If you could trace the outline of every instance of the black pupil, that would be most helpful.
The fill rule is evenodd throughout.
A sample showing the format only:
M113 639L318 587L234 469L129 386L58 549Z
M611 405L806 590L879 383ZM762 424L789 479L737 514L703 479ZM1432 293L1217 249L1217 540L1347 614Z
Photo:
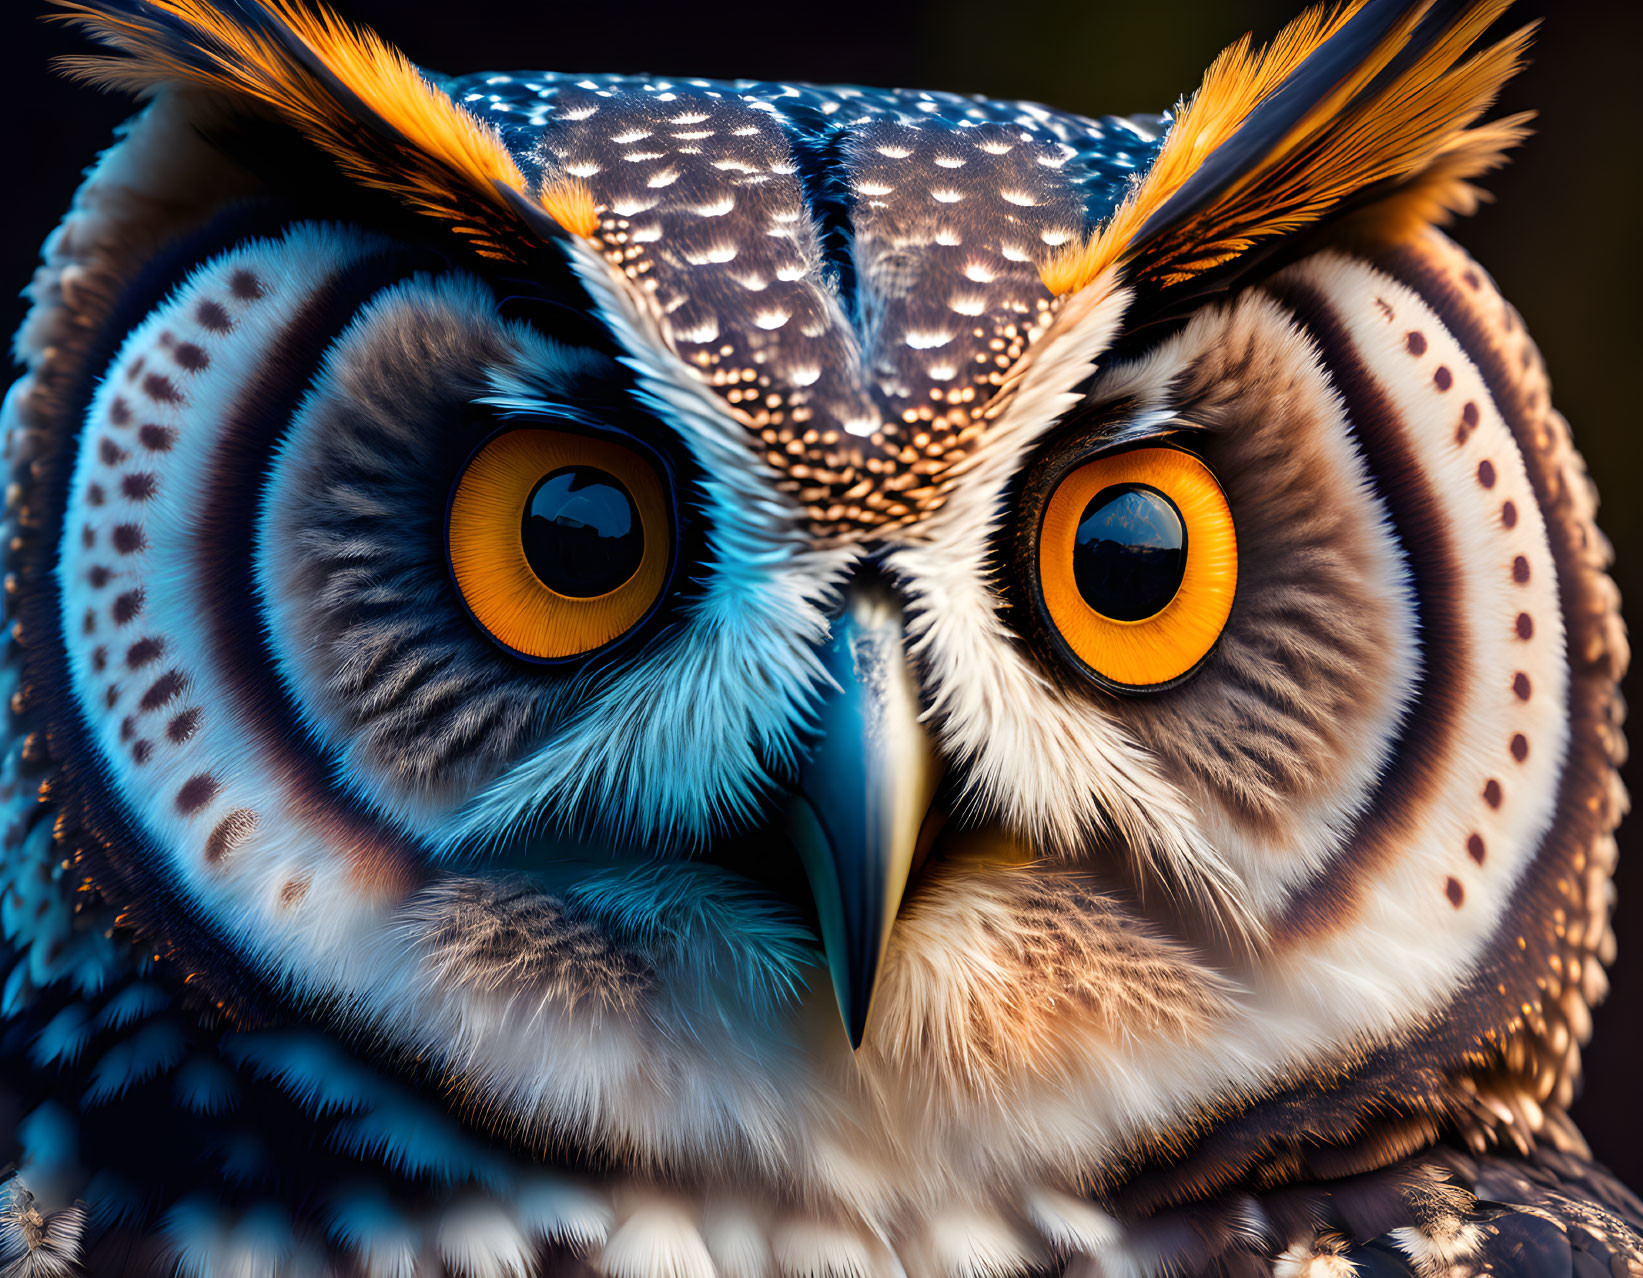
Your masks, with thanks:
M528 498L522 521L522 542L528 565L545 586L561 595L580 598L596 597L617 589L635 574L643 557L643 533L634 502L624 485L608 472L589 466L568 466L541 478Z
M1181 584L1186 564L1186 530L1178 509L1166 496L1144 485L1113 485L1097 493L1085 507L1078 526L1074 552L1074 575L1079 592L1093 610L1116 621L1139 621L1159 613L1173 599Z

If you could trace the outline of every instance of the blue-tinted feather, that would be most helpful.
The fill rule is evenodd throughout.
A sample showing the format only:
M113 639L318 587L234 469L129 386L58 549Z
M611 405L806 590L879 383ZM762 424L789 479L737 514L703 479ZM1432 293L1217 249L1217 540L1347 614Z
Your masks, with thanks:
M43 1068L52 1064L71 1065L76 1062L93 1032L87 1008L81 1004L70 1004L49 1021L37 1036L30 1056L37 1066Z
M355 1063L334 1042L309 1034L265 1034L230 1035L223 1040L223 1054L231 1061L273 1081L316 1114L356 1109L369 1103L381 1084L370 1073Z
M356 1157L379 1160L403 1176L425 1176L446 1184L479 1182L502 1192L511 1179L502 1161L463 1135L455 1125L429 1108L404 1095L386 1092L371 1110L341 1121L331 1135L330 1143L339 1150Z
M217 1116L232 1110L238 1102L239 1092L238 1085L230 1071L214 1058L201 1056L187 1061L178 1071L173 1084L173 1094L178 1104L190 1112L204 1116Z
M174 1066L184 1055L185 1043L181 1030L169 1022L157 1022L145 1026L134 1035L111 1048L98 1060L85 1089L82 1103L89 1106L103 1103L122 1095L130 1088Z
M119 1029L150 1016L166 1007L169 1002L166 992L158 985L148 982L134 982L113 996L99 1014L96 1024L99 1029Z

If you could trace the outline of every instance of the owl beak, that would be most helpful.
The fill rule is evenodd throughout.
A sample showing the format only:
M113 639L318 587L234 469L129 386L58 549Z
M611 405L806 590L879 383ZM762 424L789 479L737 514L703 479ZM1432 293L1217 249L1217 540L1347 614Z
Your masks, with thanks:
M901 605L889 588L876 581L853 586L822 657L833 684L818 709L820 735L808 761L802 766L788 821L811 887L839 1009L853 1049L862 1042L880 964L920 847L920 838L940 777L940 760L921 721L917 679L904 651L904 621Z

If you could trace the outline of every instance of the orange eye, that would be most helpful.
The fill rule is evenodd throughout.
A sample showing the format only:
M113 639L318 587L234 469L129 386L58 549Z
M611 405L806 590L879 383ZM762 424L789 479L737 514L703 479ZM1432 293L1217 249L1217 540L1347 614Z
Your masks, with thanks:
M658 602L667 578L672 551L670 507L662 478L653 464L636 451L608 439L549 429L523 429L496 436L469 461L453 494L448 523L449 556L457 585L473 617L501 644L522 656L542 660L564 659L593 651L623 636L647 616Z
M1078 467L1062 477L1045 505L1036 559L1042 602L1053 627L1072 654L1103 682L1127 688L1150 688L1169 684L1190 672L1213 648L1230 614L1237 580L1236 537L1226 498L1208 468L1190 453L1158 446L1105 456Z

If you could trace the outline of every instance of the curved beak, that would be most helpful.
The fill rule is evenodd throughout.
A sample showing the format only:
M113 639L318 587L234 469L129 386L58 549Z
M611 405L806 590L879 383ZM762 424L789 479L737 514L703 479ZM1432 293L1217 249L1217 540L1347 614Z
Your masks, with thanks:
M820 738L801 771L789 814L790 829L810 882L840 1012L853 1049L862 1042L880 963L911 872L942 768L921 721L917 682L904 650L904 621L901 605L887 586L871 581L853 586L822 657L834 685L819 707Z

